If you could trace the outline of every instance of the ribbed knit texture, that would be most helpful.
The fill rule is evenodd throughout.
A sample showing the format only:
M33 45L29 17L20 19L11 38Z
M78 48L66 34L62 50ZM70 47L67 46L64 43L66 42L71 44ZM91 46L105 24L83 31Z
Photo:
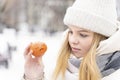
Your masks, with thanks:
M64 19L64 24L69 25L74 25L79 27L84 28L88 30L92 30L91 31L99 33L108 37L112 35L112 34L116 32L117 28L117 18L116 7L115 0L76 0L72 6L67 9Z

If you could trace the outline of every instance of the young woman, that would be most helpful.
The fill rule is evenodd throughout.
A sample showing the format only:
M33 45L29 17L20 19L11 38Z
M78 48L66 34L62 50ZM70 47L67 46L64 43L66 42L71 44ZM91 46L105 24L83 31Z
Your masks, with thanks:
M72 6L68 8L64 18L64 23L68 26L68 30L66 31L66 35L60 50L55 69L53 73L52 79L48 78L48 80L114 80L119 80L120 78L120 61L119 63L120 57L120 43L119 45L120 37L120 31L117 20L115 4L115 0L91 0L93 1L87 0L76 0ZM29 47L29 45L25 52L25 57L26 61L25 66L25 72L24 79L27 80L46 80L44 74L43 69L44 71L44 66L42 62L42 58L41 57L37 58L33 58L31 57L32 51L28 52Z

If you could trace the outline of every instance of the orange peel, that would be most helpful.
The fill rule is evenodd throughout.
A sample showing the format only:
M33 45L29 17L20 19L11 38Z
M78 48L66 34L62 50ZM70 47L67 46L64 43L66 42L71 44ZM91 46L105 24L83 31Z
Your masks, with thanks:
M36 57L43 56L44 54L47 50L47 45L43 42L33 42L35 43L31 43L30 47L30 51L31 49L33 51L32 55Z

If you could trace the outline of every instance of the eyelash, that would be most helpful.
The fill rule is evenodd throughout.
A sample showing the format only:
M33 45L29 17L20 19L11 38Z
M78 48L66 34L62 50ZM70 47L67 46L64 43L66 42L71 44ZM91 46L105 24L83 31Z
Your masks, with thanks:
M72 34L74 32L71 31L67 32Z
M88 35L80 33L79 35L84 38L88 37ZM73 34L73 32L71 31L67 32L70 34Z
M80 32L80 36L84 38L88 37L89 36L85 34L81 34Z

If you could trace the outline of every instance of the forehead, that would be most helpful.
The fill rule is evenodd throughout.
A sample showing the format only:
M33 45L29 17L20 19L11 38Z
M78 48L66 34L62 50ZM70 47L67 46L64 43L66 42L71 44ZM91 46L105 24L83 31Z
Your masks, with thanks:
M71 25L67 27L71 30L81 31L85 32L89 32L94 33L92 31L85 29L84 28L72 25Z

